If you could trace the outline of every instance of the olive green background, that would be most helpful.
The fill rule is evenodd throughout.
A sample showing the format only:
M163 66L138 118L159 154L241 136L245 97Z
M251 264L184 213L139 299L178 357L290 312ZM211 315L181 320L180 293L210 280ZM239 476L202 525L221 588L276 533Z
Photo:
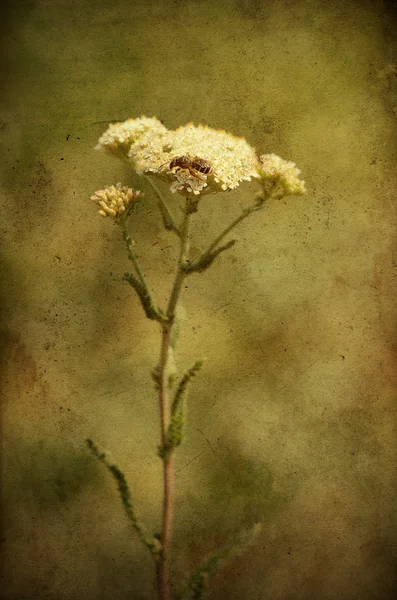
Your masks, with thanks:
M153 192L120 162L92 149L110 121L155 114L171 129L193 120L243 136L260 152L272 152L297 163L307 184L307 195L269 202L263 212L252 215L234 232L239 242L203 274L190 276L182 298L187 314L177 362L183 370L203 355L208 361L191 388L186 440L177 457L173 582L178 583L207 553L232 540L239 530L261 520L264 530L254 547L211 580L210 600L390 599L396 590L396 280L395 229L397 73L396 20L390 4L376 1L270 0L155 1L35 0L13 2L3 14L3 104L1 125L3 150L1 306L2 310L3 547L3 599L148 600L154 598L152 563L126 520L111 476L89 456L83 441L90 436L128 476L138 512L151 530L158 531L161 500L161 462L156 456L159 433L157 400L149 374L159 355L159 325L146 320L133 292L121 278L129 266L117 227L99 216L89 197L96 189L120 181L146 192L134 219L138 255L159 304L167 300L177 256L176 238L162 228ZM194 220L192 247L196 254L251 201L257 185L250 183L231 193L203 198ZM175 211L179 198L169 197Z

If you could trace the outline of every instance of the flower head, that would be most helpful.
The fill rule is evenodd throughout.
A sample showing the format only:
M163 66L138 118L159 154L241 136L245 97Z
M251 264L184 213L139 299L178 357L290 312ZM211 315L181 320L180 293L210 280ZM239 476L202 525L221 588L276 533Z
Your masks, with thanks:
M175 130L169 130L156 118L141 117L110 126L100 139L98 147L129 157L137 173L156 177L169 182L171 191L180 193L185 196L212 193L234 189L242 182L260 177L258 171L259 163L254 149L246 141L222 130L215 130L207 126L190 123Z
M99 214L105 217L109 216L117 221L121 215L128 215L132 209L133 206L140 196L140 192L132 189L125 186L121 186L121 182L115 186L113 185L97 191L90 198L97 203L100 208Z
M298 177L301 172L296 166L294 162L284 160L274 154L265 154L260 156L259 160L260 164L259 169L259 173L262 181L262 185L265 193L268 197L277 198L281 198L287 195L303 195L306 191L305 182Z
M142 151L136 151L135 145L131 146L130 153L138 167L146 166L147 171L154 173L171 183L170 188L172 192L178 192L185 196L219 192L234 189L243 181L248 181L254 177L258 177L258 162L254 148L249 145L244 138L238 138L222 130L216 130L203 125L195 126L192 122L173 131L169 131L162 141L162 152L151 154L150 163L145 165L142 161Z

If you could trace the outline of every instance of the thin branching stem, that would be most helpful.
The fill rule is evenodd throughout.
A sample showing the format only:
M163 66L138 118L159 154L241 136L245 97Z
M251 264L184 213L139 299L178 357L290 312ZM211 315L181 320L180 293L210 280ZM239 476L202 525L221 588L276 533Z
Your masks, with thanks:
M158 187L152 180L150 177L146 177L146 179L152 187L157 194L160 211L162 216L164 225L167 230L174 231L178 237L181 237L181 232L177 226L174 218L164 199L163 195Z
M130 489L126 480L125 476L118 467L107 460L105 453L101 452L92 440L88 438L87 444L92 453L99 461L103 463L115 479L124 508L127 515L142 542L147 546L156 564L161 560L162 550L159 540L154 537L147 534L146 529L138 517L134 508Z
M132 261L136 271L136 275L127 272L124 277L136 291L141 301L143 307L148 318L157 320L161 322L166 320L166 316L161 309L155 307L152 295L134 250L135 242L129 235L126 222L122 220L123 239L125 243L129 259Z
M127 230L126 224L123 224L123 238L127 249L128 257L134 265L137 274L141 282L148 292L149 290L147 283L137 257L134 250L135 242L130 236Z
M213 252L216 247L228 233L242 221L254 212L259 210L263 208L263 203L258 203L254 205L243 210L241 214L227 227L222 231L210 246L197 261L190 265L188 271L195 271L195 266L202 263L206 263L206 260L209 259L214 252ZM223 247L220 251L229 248L231 243ZM215 252L215 255L219 253Z

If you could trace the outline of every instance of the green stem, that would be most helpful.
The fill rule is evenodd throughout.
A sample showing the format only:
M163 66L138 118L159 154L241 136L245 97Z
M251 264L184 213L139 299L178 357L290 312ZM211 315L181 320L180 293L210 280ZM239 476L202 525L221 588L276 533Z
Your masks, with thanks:
M136 272L136 276L132 274L126 273L125 278L135 289L141 301L143 307L148 318L157 320L160 322L167 320L162 310L155 307L151 292L138 261L138 259L134 251L134 240L129 236L126 221L122 222L123 237L128 253L128 257L134 265Z
M158 197L159 206L165 228L176 233L181 238L181 233L175 222L175 220L171 213L171 212L166 204L163 196L160 190L157 186L151 179L151 178L147 176L146 179L152 187L156 193Z
M175 316L175 312L182 287L183 281L186 275L184 268L188 261L190 224L192 203L187 198L185 213L181 231L180 242L181 244L177 270L167 310L168 321L161 323L162 331L162 337L159 370L159 395L161 430L161 445L165 448L168 427L171 419L171 411L169 393L169 350L171 345L172 329ZM163 458L163 507L161 544L163 552L162 560L157 566L157 576L158 596L159 600L169 600L170 596L169 573L170 549L172 533L174 485L174 458L172 454Z
M190 226L191 212L189 212L189 199L187 199L187 204L181 231L181 245L178 263L178 267L172 291L167 310L167 315L172 324L175 316L175 312L183 281L186 276L185 267L188 263L188 257L190 242L189 233L190 235Z
M123 238L125 242L128 254L128 258L133 262L137 274L141 282L147 291L150 291L147 284L142 270L139 264L138 259L133 249L135 243L133 239L129 236L126 224L123 224Z
M200 264L205 262L206 258L210 257L212 252L225 236L237 225L246 218L252 213L263 208L263 203L259 203L254 205L243 210L243 211L229 226L224 229L214 241L203 255L189 267L189 271L193 271L196 265Z

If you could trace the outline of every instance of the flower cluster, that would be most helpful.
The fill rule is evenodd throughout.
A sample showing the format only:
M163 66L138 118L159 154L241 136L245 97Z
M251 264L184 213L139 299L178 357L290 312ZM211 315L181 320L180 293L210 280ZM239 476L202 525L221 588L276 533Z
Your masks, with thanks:
M167 132L166 128L156 117L150 118L144 116L134 119L129 119L121 123L110 124L108 128L103 135L99 138L98 143L95 149L104 149L115 154L127 156L132 143L133 143L149 133L149 137L159 136Z
M100 138L96 148L105 150L117 155L131 163L138 174L161 179L170 184L170 190L187 197L232 190L244 181L249 181L253 178L261 180L264 198L281 198L285 196L305 193L305 182L299 179L300 171L293 162L286 161L274 154L264 154L258 159L254 148L250 146L244 138L234 136L222 130L216 130L204 125L189 123L174 130L168 130L161 121L154 117L150 118L144 116L119 123L111 124ZM113 215L111 211L116 211L114 205L102 206L102 213Z
M255 151L246 141L222 130L215 130L207 126L190 123L175 130L169 130L156 118L141 117L137 119L130 119L124 123L112 124L100 139L97 148L103 148L114 153L127 155L133 163L137 173L157 177L169 182L171 191L180 193L185 196L212 193L234 189L243 181L259 178L258 168L259 164ZM197 169L197 158L207 165L205 169ZM185 157L184 166L179 166L177 158Z
M171 192L178 192L183 195L213 193L234 189L243 181L248 181L254 177L258 178L258 160L254 149L247 143L245 139L236 137L222 130L214 130L207 126L200 125L196 126L192 123L188 124L173 131L169 131L163 140L162 153L158 155L152 154L150 164L144 162L146 158L141 148L137 149L135 145L131 146L130 154L134 159L138 169L145 167L150 172L156 172L161 177L171 182ZM185 157L189 166L179 167L177 158ZM202 170L195 165L200 161L206 166ZM178 164L172 167L172 160Z
M276 198L281 198L288 195L303 195L306 191L305 182L298 177L301 171L297 168L294 162L284 160L274 154L265 154L260 156L259 161L260 162L259 171L261 177L263 189L267 197Z
M116 186L113 185L97 191L90 198L100 206L99 214L105 217L109 216L117 220L121 215L128 214L132 208L134 203L138 200L140 193L118 183Z

